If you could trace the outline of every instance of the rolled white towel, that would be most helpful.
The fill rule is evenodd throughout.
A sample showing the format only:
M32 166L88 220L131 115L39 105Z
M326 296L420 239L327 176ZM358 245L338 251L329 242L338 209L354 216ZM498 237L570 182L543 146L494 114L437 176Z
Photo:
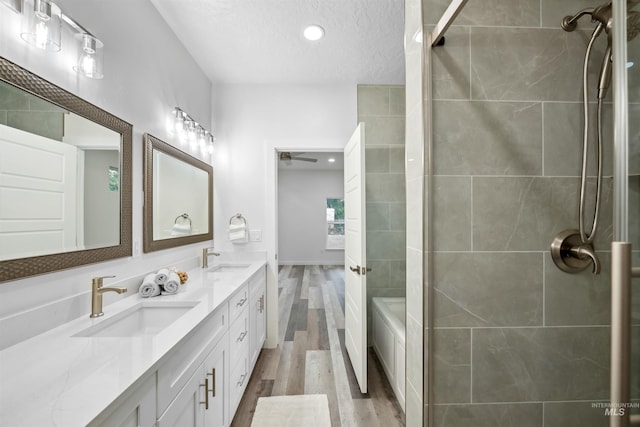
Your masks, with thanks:
M142 297L146 298L155 296L160 295L161 291L160 285L155 282L155 274L151 273L146 276L145 277L139 289L139 293Z
M178 292L180 284L180 279L176 272L171 271L167 280L162 286L163 290L163 294L167 294L170 295L175 294Z
M169 269L165 268L160 270L155 274L155 279L154 279L156 284L161 285L165 284L168 279L169 275Z

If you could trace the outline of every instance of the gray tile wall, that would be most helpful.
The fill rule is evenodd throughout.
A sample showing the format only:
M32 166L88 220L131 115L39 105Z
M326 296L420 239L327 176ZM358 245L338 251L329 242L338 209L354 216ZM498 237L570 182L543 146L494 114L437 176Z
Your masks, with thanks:
M602 210L596 246L604 266L599 277L587 271L573 276L563 272L553 264L548 249L553 236L566 228L576 228L582 139L581 77L583 56L592 26L587 18L581 21L580 30L569 34L558 27L563 16L600 3L589 0L488 0L468 3L446 35L445 46L433 49L432 157L433 171L432 218L433 240L433 305L434 333L430 353L433 358L433 425L450 427L465 426L605 426L609 421L603 410L590 404L607 401L609 381L610 262L608 250L612 235L612 139L611 105L605 105L605 178ZM438 21L450 0L422 0L426 31ZM606 38L602 37L596 44L590 82L596 82ZM640 180L633 178L631 212L638 212ZM640 398L640 376L636 370L632 378L635 397ZM640 241L640 226L632 227L633 240ZM640 360L639 343L634 348L634 359ZM630 120L632 137L638 132ZM632 112L640 110L639 105L631 105Z
M60 108L33 95L29 94L6 83L0 81L0 124L5 125L42 136L60 141L62 141L63 133L63 114L65 111Z
M405 279L406 271L406 220L405 169L404 164L405 148L405 90L403 86L381 86L359 85L357 91L358 121L365 123L366 210L367 266L373 269L367 277L367 287L368 299L381 296L404 297L406 293ZM369 305L369 324L371 324L370 302Z

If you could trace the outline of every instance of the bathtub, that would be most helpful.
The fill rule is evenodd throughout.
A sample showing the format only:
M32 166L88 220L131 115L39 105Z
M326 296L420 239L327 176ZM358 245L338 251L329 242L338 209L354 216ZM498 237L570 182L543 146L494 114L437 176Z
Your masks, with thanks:
M406 299L394 297L373 297L372 302L372 329L373 347L381 363L396 396L404 412L405 409L405 321Z

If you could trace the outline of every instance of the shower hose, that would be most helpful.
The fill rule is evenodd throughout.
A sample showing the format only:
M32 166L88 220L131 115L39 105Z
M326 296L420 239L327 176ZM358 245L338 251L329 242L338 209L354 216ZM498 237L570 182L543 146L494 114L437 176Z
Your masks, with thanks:
M588 44L585 56L583 68L583 96L584 118L583 141L583 150L580 193L579 212L579 230L581 239L583 243L592 243L597 229L601 198L602 176L602 159L603 155L602 138L602 109L603 99L598 96L597 115L597 176L595 206L592 223L591 230L588 235L585 229L585 218L586 198L587 176L589 145L589 125L590 121L589 110L588 87L588 65L593 45L598 36L602 33L604 26L601 22L594 31Z

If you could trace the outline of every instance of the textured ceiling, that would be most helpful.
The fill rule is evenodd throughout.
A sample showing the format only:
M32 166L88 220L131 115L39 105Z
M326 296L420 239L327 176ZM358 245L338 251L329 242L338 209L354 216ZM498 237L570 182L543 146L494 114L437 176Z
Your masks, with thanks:
M403 29L404 21L403 0L150 0L213 83L267 84L272 83L306 84L404 84ZM322 40L315 42L306 41L302 36L303 29L311 23L323 26L326 34Z

